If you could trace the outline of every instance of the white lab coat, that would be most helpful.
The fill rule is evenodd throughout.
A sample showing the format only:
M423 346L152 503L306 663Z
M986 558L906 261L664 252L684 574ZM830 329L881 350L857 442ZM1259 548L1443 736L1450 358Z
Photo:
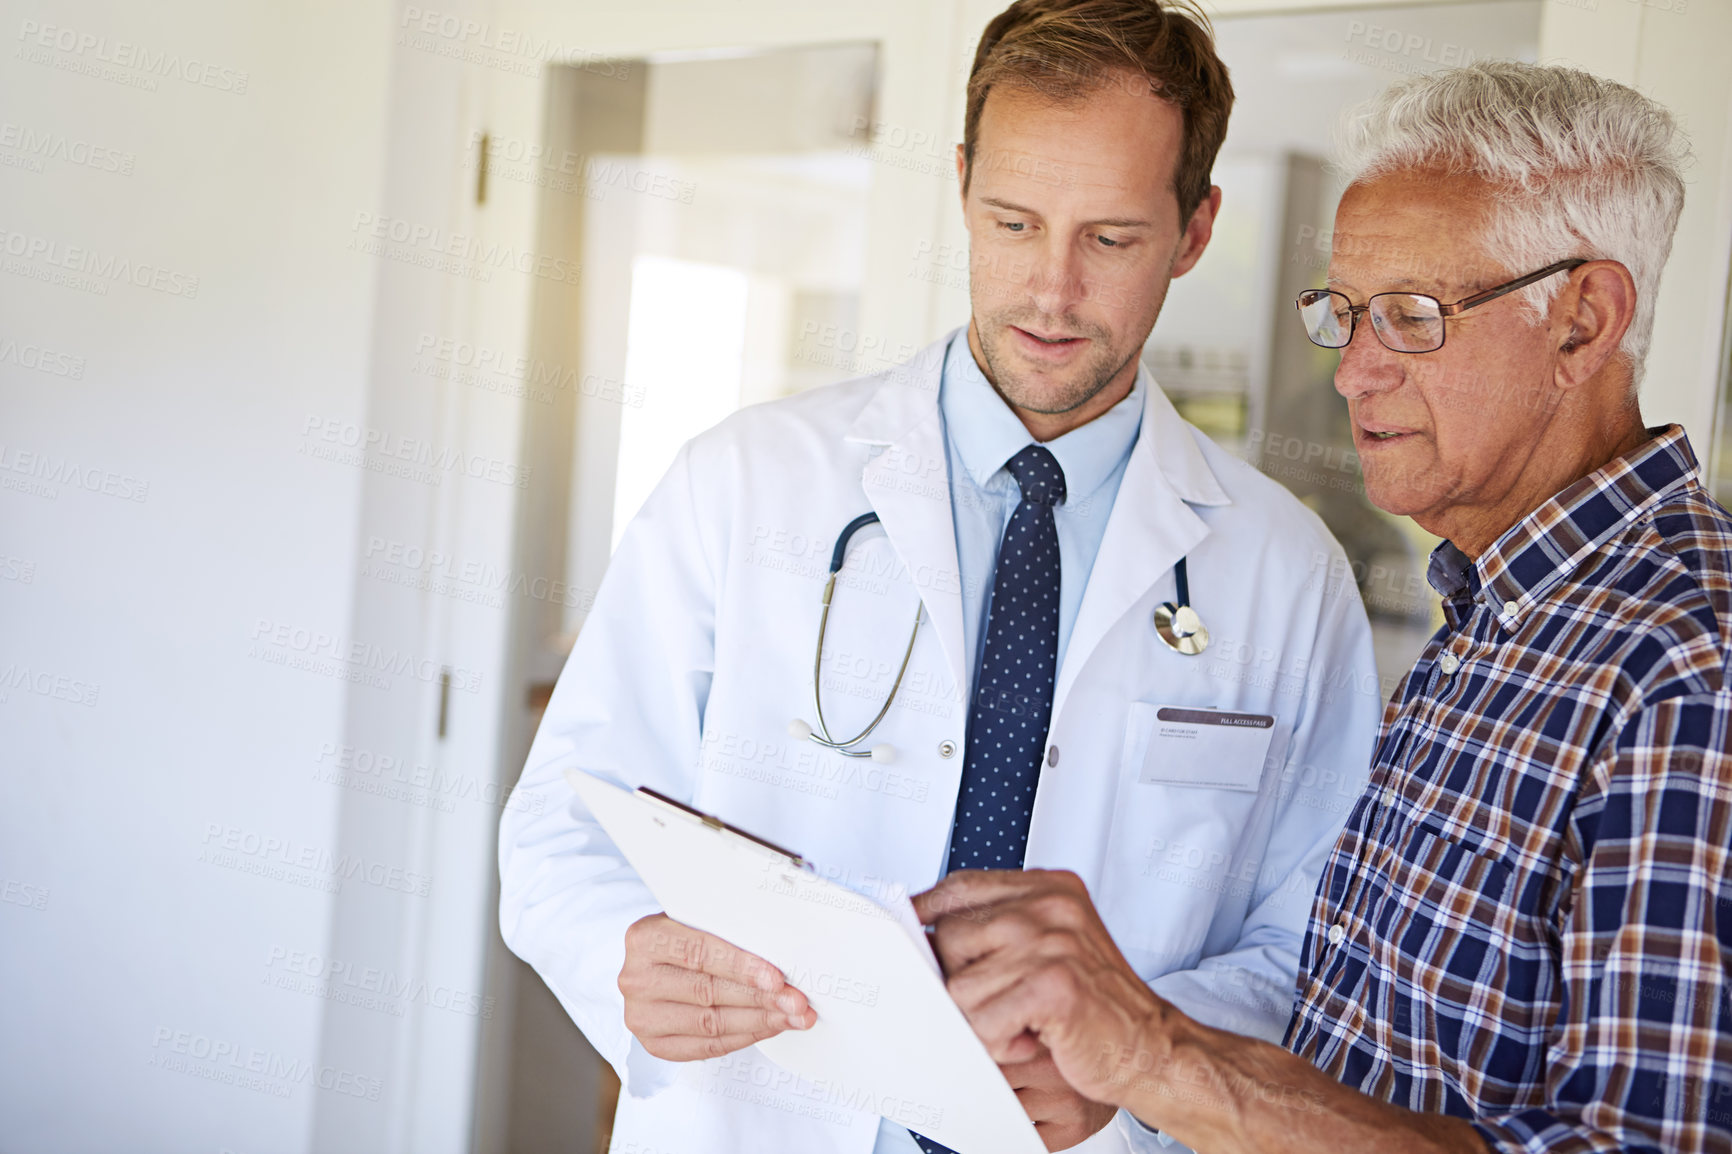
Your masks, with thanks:
M968 675L938 386L947 337L898 370L746 409L688 443L625 533L557 687L516 789L544 795L541 805L506 807L500 833L501 930L625 1081L612 1146L614 1154L870 1154L878 1116L852 1108L846 1088L805 1085L750 1049L712 1062L672 1064L648 1056L625 1029L617 984L626 927L658 906L560 777L574 765L653 787L817 861L819 871L859 887L900 881L916 892L941 877L964 757ZM1208 441L1148 382L1146 411L1060 667L1025 862L1079 873L1124 954L1160 993L1200 1020L1278 1041L1291 1011L1297 956L1320 866L1364 780L1381 703L1365 615L1334 541L1317 518L1277 484ZM1133 703L1214 707L1276 716L1274 737L1257 791L1143 782L1129 752L1143 745L1152 718ZM789 719L814 721L812 679L820 594L836 534L868 508L883 522L857 534L832 609L824 668L825 712L834 734L851 736L876 713L890 687L919 599L927 610L900 694L871 741L895 747L892 764L845 758L789 736ZM1202 656L1181 656L1158 641L1150 613L1175 595L1174 562L1188 556L1191 599L1213 637ZM1123 1116L1086 1147L1117 1151L1149 1143Z

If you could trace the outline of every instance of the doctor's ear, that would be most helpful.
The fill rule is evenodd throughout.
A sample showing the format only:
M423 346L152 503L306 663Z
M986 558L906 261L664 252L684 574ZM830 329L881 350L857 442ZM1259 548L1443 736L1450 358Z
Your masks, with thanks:
M967 227L967 213L966 208L968 177L968 165L964 145L959 142L955 147L955 159L960 202L963 209L964 226Z
M1222 202L1222 190L1217 186L1211 186L1208 193L1193 211L1182 233L1175 251L1170 276L1176 278L1191 270L1200 259L1212 235L1212 229Z

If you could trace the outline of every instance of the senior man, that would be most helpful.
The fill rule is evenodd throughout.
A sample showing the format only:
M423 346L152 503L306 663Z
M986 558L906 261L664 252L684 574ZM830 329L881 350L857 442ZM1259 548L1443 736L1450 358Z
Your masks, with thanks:
M1072 1086L1201 1151L1690 1151L1732 1147L1732 879L1732 697L1727 688L1732 518L1707 495L1682 428L1645 429L1635 399L1652 328L1656 287L1682 203L1682 140L1665 111L1629 89L1560 67L1484 64L1401 83L1352 122L1353 178L1339 208L1328 286L1298 301L1312 341L1343 350L1335 385L1347 399L1370 498L1444 538L1429 566L1446 618L1387 708L1369 780L1319 881L1285 1048L1203 1027L1154 994L1123 963L1076 880L1060 873L954 875L922 898L957 999L1001 1063L1045 1045Z

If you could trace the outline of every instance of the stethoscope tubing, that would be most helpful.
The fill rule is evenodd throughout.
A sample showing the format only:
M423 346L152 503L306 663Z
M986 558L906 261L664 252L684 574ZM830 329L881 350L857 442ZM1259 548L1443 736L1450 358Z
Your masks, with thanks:
M881 519L876 512L867 512L850 521L840 534L832 554L830 569L822 595L822 608L813 668L815 709L817 717L817 731L810 734L809 739L824 747L832 749L846 756L868 758L872 753L853 748L870 736L887 715L906 673L924 614L924 603L918 603L913 627L891 689L878 713L865 728L853 738L839 740L831 736L823 712L821 696L822 662L828 621L836 580L845 562L846 550L851 539L858 530Z
M810 741L848 757L871 758L872 752L855 748L872 734L888 714L905 676L924 615L924 602L917 605L914 623L891 689L882 706L868 725L852 738L838 739L831 735L822 707L822 662L828 622L837 578L845 564L847 548L857 531L881 520L876 512L868 511L851 520L839 534L830 559L829 571L822 594L822 606L813 667L813 689L818 729L806 735ZM1171 617L1190 605L1187 558L1181 557L1174 564L1177 603L1165 603L1156 610L1156 632L1159 639L1176 653L1194 657L1207 646L1208 634L1199 624L1195 635L1170 639L1166 634L1172 627ZM1161 616L1163 610L1169 619L1163 623ZM1185 648L1187 642L1198 647Z

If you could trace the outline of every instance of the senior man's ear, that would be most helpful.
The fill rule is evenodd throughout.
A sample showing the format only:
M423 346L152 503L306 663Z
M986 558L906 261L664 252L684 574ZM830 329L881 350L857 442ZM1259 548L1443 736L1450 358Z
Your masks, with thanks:
M1635 316L1636 290L1631 274L1623 264L1608 259L1589 262L1575 271L1562 295L1551 332L1558 341L1555 381L1560 388L1572 389L1593 379L1618 353L1619 345Z

